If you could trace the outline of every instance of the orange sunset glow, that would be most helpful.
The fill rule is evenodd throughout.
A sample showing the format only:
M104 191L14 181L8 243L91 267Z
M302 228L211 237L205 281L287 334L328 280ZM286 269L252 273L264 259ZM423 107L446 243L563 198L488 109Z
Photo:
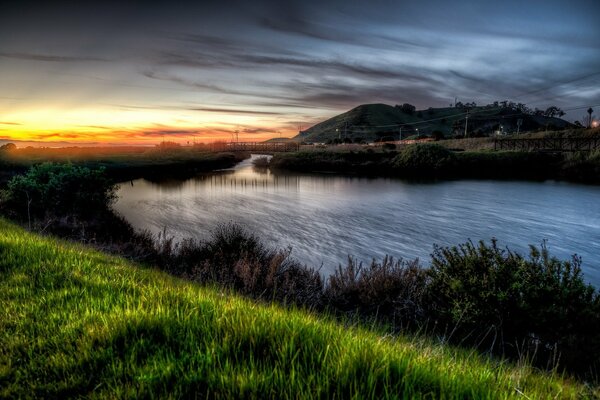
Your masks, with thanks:
M199 111L193 114L167 110L116 110L109 107L67 109L59 107L47 107L49 108L18 110L4 115L5 121L0 122L0 139L24 142L50 143L60 141L66 141L75 145L96 144L129 144L144 145L153 144L166 139L182 144L197 142L209 142L225 140L231 140L233 134L242 135L245 141L262 141L274 137L294 136L297 132L285 126L277 126L271 121L251 115L241 115L227 111L203 113Z

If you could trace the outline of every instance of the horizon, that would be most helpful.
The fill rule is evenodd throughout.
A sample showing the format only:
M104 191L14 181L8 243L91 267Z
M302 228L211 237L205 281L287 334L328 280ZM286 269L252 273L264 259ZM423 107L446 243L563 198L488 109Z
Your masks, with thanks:
M74 146L138 145L151 146L164 140L180 143L227 141L237 134L241 141L260 141L278 137L291 137L315 124L365 103L412 104L419 109L446 107L456 101L485 104L506 99L541 108L555 105L568 111L564 118L569 121L581 120L587 107L600 104L600 4L592 1L506 2L500 6L488 1L478 3L430 1L420 5L381 1L369 4L309 1L280 3L271 1L209 5L128 4L58 5L12 4L0 6L0 81L0 143L53 147Z

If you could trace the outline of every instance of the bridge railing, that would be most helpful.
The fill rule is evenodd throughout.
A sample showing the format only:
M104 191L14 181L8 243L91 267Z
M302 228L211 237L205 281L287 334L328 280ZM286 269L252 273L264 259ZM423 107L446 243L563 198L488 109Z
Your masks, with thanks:
M590 152L600 150L600 137L573 137L569 138L516 138L494 139L494 150L532 151L561 152Z
M229 143L220 143L213 146L213 151L238 151L271 152L285 152L298 151L301 144L294 142L231 142Z

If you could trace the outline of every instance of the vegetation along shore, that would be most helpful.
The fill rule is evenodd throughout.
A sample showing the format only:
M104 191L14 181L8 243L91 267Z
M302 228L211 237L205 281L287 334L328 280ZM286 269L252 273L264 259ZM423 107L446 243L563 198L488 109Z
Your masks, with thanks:
M259 302L254 307L268 307L273 303L283 307L279 313L295 313L297 308L309 311L319 324L353 324L368 335L391 333L396 337L428 342L449 350L458 345L465 352L479 352L486 362L512 369L515 362L559 374L565 373L591 385L585 390L578 384L562 393L594 393L600 356L600 295L596 289L586 284L581 273L579 258L563 261L552 258L546 248L532 248L530 255L520 255L499 247L497 243L466 243L453 247L437 248L428 264L407 260L386 258L364 266L351 259L328 278L289 256L289 251L270 248L259 238L234 225L224 225L215 229L210 240L201 243L193 238L177 243L170 239L136 231L110 208L115 193L112 179L101 170L70 164L43 163L33 166L24 174L13 177L1 193L1 213L33 230L76 240L199 285L186 290L242 295ZM128 262L27 233L4 221L5 242L0 260L3 265L4 283L21 282L27 290L14 289L32 305L55 311L56 323L68 323L70 317L59 312L67 303L38 303L42 300L29 296L52 287L58 276L76 286L75 280L126 282L117 273L142 273L144 285L158 285L153 272L140 272ZM100 340L100 354L90 354L90 364L81 367L99 371L124 368L119 355L131 349L139 332L123 323L115 339ZM175 332L155 321L140 317L148 339L139 345L140 352L171 360L170 350L147 350L158 341L180 340L188 328ZM149 379L149 387L136 382L137 371L122 371L117 379L106 371L106 379L131 380L130 386L118 385L119 390L139 390L152 387L153 378L163 386L163 379L179 380L181 373L168 368L164 378L141 358L138 367ZM409 376L400 371L397 379L385 371L383 389L375 376L369 390L375 396L396 393L436 393L438 386L423 388L399 386ZM266 363L277 362L269 351L278 332L253 332L260 346L248 345L239 355ZM117 295L109 284L104 283L89 293L99 297L102 304L115 297L116 304L129 304L129 292L141 297L146 289L133 287ZM37 353L32 346L16 341L8 347L5 382L13 382L16 352ZM32 320L16 323L12 313L2 322L16 339L30 332ZM102 264L119 264L114 275L88 261L70 262L72 253L87 254ZM85 348L89 330L106 332L106 328L82 325L72 332ZM544 391L557 387L550 376L537 372ZM48 374L48 370L34 371L40 360L31 359L30 371L16 374ZM201 387L210 392L224 390L218 383L204 383ZM89 390L92 381L71 382L82 390ZM231 390L259 390L255 379L248 389L226 385ZM446 154L446 150L435 145L426 149ZM218 362L222 367L233 361L226 356ZM443 397L452 397L457 393L440 389ZM38 264L55 266L32 272ZM436 372L427 379L446 379ZM481 373L501 377L499 371ZM63 389L50 385L45 387L50 391ZM288 351L301 351L291 343ZM422 146L414 146L412 151L420 153ZM80 368L57 364L56 368ZM95 277L90 271L100 273L105 278ZM338 387L336 393L353 389ZM304 365L314 369L313 360ZM113 345L122 347L123 352L116 351ZM452 378L457 386L462 379ZM252 362L248 367L258 373Z
M581 398L595 395L591 388L555 373L541 372L525 365L515 365L412 335L387 336L384 331L344 322L298 309L251 301L219 286L202 286L123 259L97 252L88 247L30 233L4 220L0 220L0 301L4 310L0 319L0 398L45 397L143 398L148 397L275 398L503 398Z
M341 145L321 148L304 146L302 150L298 152L275 154L268 165L273 171L284 170L303 172L329 172L358 175L395 177L407 179L493 179L562 180L595 184L600 184L600 155L599 151L585 152L520 151L494 151L494 138L474 138L472 139L454 139L418 144L403 145L385 144L375 147L360 145ZM522 137L532 139L541 135L531 134ZM597 129L586 134L599 135L600 131ZM548 133L541 137L553 137L553 133ZM563 131L556 135L566 135Z

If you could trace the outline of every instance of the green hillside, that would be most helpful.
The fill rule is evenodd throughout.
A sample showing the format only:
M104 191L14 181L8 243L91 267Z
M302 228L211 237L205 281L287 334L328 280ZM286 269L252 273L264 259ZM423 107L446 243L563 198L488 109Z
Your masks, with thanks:
M295 137L294 140L308 142L324 142L335 139L350 139L354 141L361 139L368 142L379 140L396 140L416 135L432 135L436 132L440 133L447 137L457 134L463 135L467 109L453 107L437 108L430 108L423 110L403 110L401 106L392 106L384 104L365 104L354 108L349 111L312 126ZM469 108L468 131L470 135L489 135L498 130L510 133L517 131L517 123L521 120L520 132L533 131L543 129L561 129L572 126L567 121L557 118L528 114L507 108L487 106Z
M182 398L194 397L239 398L574 398L587 394L584 387L559 377L501 363L463 351L404 337L393 339L365 329L350 327L303 312L255 303L216 289L206 288L70 243L29 233L0 218L0 398L59 398L74 397L113 398Z

